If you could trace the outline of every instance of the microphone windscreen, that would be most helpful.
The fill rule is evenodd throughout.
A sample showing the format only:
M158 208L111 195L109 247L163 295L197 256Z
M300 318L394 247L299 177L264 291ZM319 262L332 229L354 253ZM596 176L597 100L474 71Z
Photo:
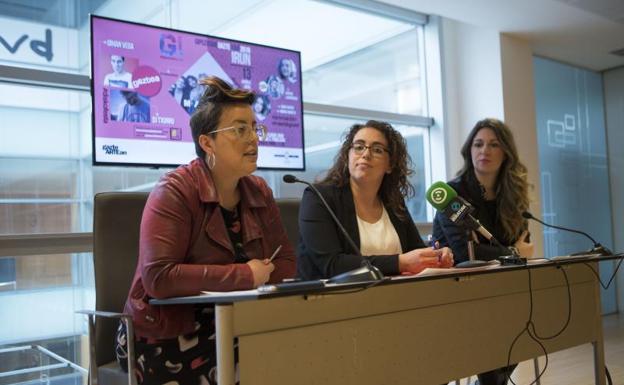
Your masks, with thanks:
M444 182L438 181L430 186L426 193L426 198L428 201L436 210L443 211L454 198L457 197L457 192L450 186Z
M286 183L295 183L297 182L297 178L293 175L289 174L287 174L283 176L283 181Z

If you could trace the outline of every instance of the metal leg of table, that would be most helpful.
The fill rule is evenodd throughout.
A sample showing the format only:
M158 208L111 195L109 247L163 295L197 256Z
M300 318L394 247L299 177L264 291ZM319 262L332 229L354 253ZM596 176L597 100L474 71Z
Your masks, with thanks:
M235 385L234 341L233 330L233 304L218 304L215 306L216 336L217 366L217 377L219 385Z

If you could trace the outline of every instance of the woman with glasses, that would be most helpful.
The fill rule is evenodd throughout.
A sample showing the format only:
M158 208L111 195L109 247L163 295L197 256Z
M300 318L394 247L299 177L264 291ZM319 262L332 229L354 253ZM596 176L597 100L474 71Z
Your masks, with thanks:
M297 270L299 276L304 279L328 278L347 271L359 268L365 258L385 275L397 275L403 273L416 273L427 267L452 267L452 253L448 248L426 247L417 230L405 205L405 198L413 195L413 188L407 179L411 172L411 160L407 152L405 140L390 124L371 120L364 124L356 124L351 127L326 177L316 186L360 251L351 247L316 194L309 188L305 190L301 203L299 217L300 239L297 252Z
M533 253L533 245L529 240L526 220L521 215L529 206L527 170L519 159L515 142L511 131L502 121L489 118L477 122L461 148L464 164L457 178L447 183L452 187L476 209L472 215L500 241L502 245L515 247L521 256L530 257ZM434 220L433 235L441 244L450 246L454 253L456 262L468 261L467 242L470 238L475 241L474 252L476 259L487 260L510 254L509 248L493 245L480 234L473 232L467 233L465 229L451 222L445 215L438 213ZM480 385L502 385L507 383L507 378L516 366L501 368L478 375Z
M144 210L141 225L139 260L125 309L132 317L135 329L135 349L139 384L216 384L216 368L214 308L210 306L156 306L148 304L150 299L197 295L202 291L225 291L251 289L268 282L278 282L295 275L295 258L270 189L262 178L250 175L257 167L258 141L266 136L266 128L257 123L251 106L256 96L251 91L235 89L220 79L212 77L201 80L206 89L190 122L195 147L198 158L164 175L150 194ZM117 337L117 356L121 364L126 362L126 331L121 325ZM277 251L275 259L268 260Z

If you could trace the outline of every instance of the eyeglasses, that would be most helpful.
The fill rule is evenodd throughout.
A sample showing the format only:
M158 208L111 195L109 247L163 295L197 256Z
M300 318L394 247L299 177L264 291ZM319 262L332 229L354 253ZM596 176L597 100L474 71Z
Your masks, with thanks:
M254 134L260 141L266 139L267 133L267 128L265 125L261 124L252 127L244 124L240 124L232 126L223 128L212 131L209 134L220 132L222 131L233 130L238 140L243 140L253 138Z
M350 148L353 149L354 153L359 156L363 155L367 149L368 149L373 157L380 158L384 156L384 153L389 153L388 149L383 146L379 144L366 145L362 143L353 143Z

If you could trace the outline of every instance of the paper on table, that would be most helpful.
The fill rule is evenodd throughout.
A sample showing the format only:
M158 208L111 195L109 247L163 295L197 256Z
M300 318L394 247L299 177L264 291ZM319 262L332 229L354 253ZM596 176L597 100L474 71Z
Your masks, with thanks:
M550 262L551 261L545 258L530 258L528 259L527 260L527 264L531 265L534 264L541 264Z
M419 276L430 275L434 275L451 274L461 272L478 271L487 270L500 267L500 262L494 260L489 262L489 264L484 266L467 268L455 268L457 267L449 268L427 268L415 275Z
M500 262L493 260L487 265L479 267L469 268L426 268L420 272L416 274L403 273L403 275L392 277L393 280L396 279L408 278L414 276L423 276L442 275L446 275L453 274L461 272L478 271L487 270L500 267Z
M224 296L228 296L235 297L239 296L258 295L259 293L257 289L252 289L248 290L230 291L225 292L209 291L201 291L200 293L203 295Z
M596 254L583 254L579 255L570 255L556 256L551 258L550 260L553 261L578 260L576 259L589 259L589 258L597 256Z

